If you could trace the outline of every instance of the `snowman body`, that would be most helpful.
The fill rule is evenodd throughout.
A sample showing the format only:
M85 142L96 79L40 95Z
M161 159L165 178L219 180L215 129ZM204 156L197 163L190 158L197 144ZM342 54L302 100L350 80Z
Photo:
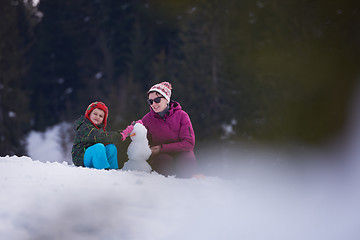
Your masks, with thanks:
M127 154L129 159L124 165L123 169L126 170L134 170L139 171L150 172L151 168L147 161L151 154L151 150L148 144L147 135L147 130L144 125L140 124L141 123L136 123L132 132L130 136L131 140L131 142L127 150Z

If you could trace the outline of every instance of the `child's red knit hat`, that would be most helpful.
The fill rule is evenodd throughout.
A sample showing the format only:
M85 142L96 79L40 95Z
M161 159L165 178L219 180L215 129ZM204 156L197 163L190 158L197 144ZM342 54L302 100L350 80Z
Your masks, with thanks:
M108 109L106 105L102 102L93 102L88 106L84 116L92 122L90 119L90 115L93 110L97 108L103 110L105 114L103 122L103 126L104 132L106 127L108 115ZM94 123L93 124L98 128Z

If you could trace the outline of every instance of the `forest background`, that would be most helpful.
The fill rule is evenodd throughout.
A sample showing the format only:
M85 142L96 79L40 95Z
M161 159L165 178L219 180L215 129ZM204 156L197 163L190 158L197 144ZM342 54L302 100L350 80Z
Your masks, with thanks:
M84 112L86 107L93 101L104 101L110 109L108 130L122 129L132 121L140 118L150 110L146 102L146 92L153 84L168 80L173 86L173 99L179 101L185 111L189 113L195 130L198 147L214 143L259 143L307 145L321 145L338 135L344 128L353 89L359 81L360 25L360 2L356 0L192 0L171 1L159 0L41 0L35 4L30 0L0 0L0 155L26 155L25 137L31 130L40 131L62 122L72 122Z

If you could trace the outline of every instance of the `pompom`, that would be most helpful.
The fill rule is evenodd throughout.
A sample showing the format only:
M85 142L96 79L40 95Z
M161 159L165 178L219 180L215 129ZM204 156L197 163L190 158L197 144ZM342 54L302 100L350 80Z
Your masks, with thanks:
M162 82L162 84L171 90L172 90L172 85L168 82Z

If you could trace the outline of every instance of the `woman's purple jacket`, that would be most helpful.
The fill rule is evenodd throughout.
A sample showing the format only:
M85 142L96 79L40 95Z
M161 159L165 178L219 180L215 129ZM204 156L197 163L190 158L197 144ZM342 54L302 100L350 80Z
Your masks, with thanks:
M195 159L194 151L193 151L195 144L195 137L193 128L189 117L187 113L181 109L181 107L179 103L175 101L171 100L169 106L170 106L169 111L163 118L158 114L153 111L150 106L150 112L145 115L142 119L144 125L148 131L148 138L150 146L155 146L160 145L161 147L160 152L166 153L170 153L189 152Z

